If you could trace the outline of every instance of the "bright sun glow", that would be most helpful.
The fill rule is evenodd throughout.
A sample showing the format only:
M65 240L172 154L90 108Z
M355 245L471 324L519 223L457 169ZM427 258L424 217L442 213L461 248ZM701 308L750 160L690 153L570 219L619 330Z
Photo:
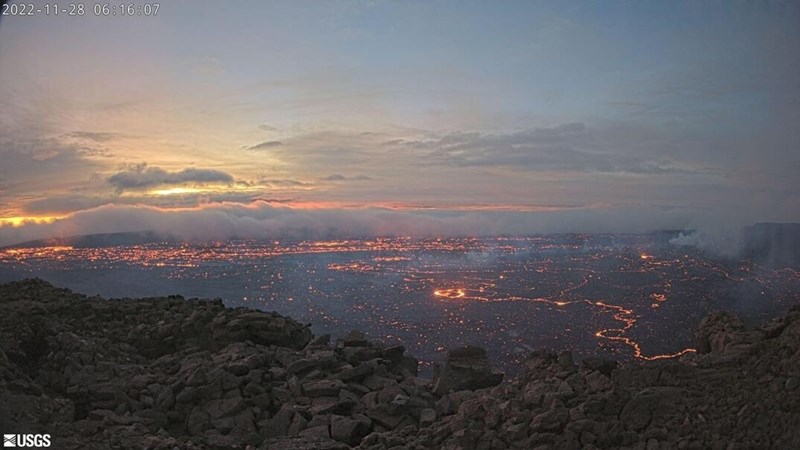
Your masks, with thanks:
M179 186L167 188L149 190L145 194L152 196L167 196L180 195L203 194L219 194L229 192L259 192L264 186L221 185L206 185L204 186ZM135 193L130 195L136 195Z
M153 190L149 192L150 194L160 196L191 194L207 192L212 191L208 189L195 188L191 187L175 187L172 188Z
M26 216L19 216L15 217L0 218L0 226L12 226L16 227L28 224L40 224L51 223L63 217L59 216L42 216L38 217Z

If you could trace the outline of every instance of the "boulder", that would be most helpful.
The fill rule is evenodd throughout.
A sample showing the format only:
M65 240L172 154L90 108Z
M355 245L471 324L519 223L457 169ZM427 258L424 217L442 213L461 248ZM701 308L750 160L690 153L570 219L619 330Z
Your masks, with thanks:
M303 392L309 397L334 397L338 396L340 390L346 387L345 383L338 379L324 379L322 380L313 381L303 384Z
M437 415L435 410L431 408L426 408L421 411L420 416L420 426L429 426L433 424L436 419Z
M343 337L338 341L340 347L366 347L369 343L366 338L364 334L358 331L353 330Z
M744 330L744 324L738 317L726 312L717 312L710 315L704 319L695 331L695 339L697 351L702 354L703 353L716 352L723 353L732 343L736 341L740 331Z
M585 357L581 362L581 366L585 369L592 371L598 371L603 374L607 376L611 376L613 370L618 367L617 361L607 359L598 357Z
M337 415L331 417L330 429L331 437L336 440L351 445L357 445L363 437L369 433L371 426L371 420L366 416L358 414L352 417L348 417Z
M502 382L504 375L492 369L485 350L478 347L467 346L451 350L447 356L444 367L437 367L434 374L433 385L433 392L438 395L443 395L449 392L464 390L473 390L486 388L498 385Z
M290 319L287 319L276 314L257 311L249 311L238 315L233 320L213 320L212 325L212 339L217 345L238 342L250 341L262 345L275 345L297 349L301 349L308 344L312 336L308 328Z

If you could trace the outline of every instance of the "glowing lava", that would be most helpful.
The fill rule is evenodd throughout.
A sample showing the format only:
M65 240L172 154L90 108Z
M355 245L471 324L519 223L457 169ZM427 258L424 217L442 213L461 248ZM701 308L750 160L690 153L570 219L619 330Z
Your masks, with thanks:
M449 288L447 289L438 289L434 290L434 296L442 298L451 299L456 299L465 297L466 293L464 289L456 288Z
M610 309L616 311L613 316L614 319L623 322L622 328L612 328L600 330L595 333L595 337L607 339L613 341L620 342L631 347L634 351L634 357L645 360L655 360L668 359L678 357L688 353L693 353L697 350L693 348L687 348L675 353L647 356L642 353L640 346L637 342L623 335L628 330L633 327L636 322L635 314L632 310L616 305L609 304L598 301L593 304L605 309Z
M798 302L800 273L792 268L773 270L744 262L735 267L691 254L637 248L632 254L628 245L622 251L602 245L585 247L591 236L579 236L571 238L538 236L525 238L446 238L436 239L386 238L295 241L289 240L212 242L203 244L158 242L147 244L73 248L65 245L26 248L0 249L0 270L6 266L33 273L39 270L85 271L153 269L153 274L171 280L197 280L202 284L231 279L231 285L258 286L258 297L247 296L247 303L284 301L287 311L307 312L294 304L310 304L318 320L347 325L351 318L326 309L325 299L353 299L353 314L374 314L376 333L386 333L389 339L405 336L421 348L429 344L438 346L463 334L461 327L451 328L452 323L464 324L474 303L487 302L480 309L488 313L472 323L494 349L507 344L506 331L516 333L519 342L540 337L524 334L556 313L565 320L587 321L595 340L566 328L556 336L563 345L612 347L627 356L648 360L671 358L695 351L689 348L670 354L643 355L654 338L667 345L675 336L659 336L642 327L655 311L670 308L667 321L694 303L713 304L715 293L709 290L721 279L748 283L743 287L776 296L782 302ZM394 299L409 305L440 300L442 308L402 311ZM388 290L380 301L374 301L376 289ZM525 302L535 303L536 310L526 314ZM16 220L0 219L0 227L12 225ZM430 333L420 333L421 322L425 324ZM492 303L520 303L512 305L492 305ZM273 308L270 302L259 305Z
M357 262L353 262L344 264L336 263L332 263L327 266L329 270L342 271L365 272L372 271L375 269L370 265Z

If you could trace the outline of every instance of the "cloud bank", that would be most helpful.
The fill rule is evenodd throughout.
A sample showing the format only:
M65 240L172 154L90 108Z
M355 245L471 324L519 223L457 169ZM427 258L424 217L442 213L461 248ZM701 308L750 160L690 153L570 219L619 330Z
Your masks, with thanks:
M102 233L150 231L163 237L191 241L201 241L235 239L317 239L343 237L409 236L418 237L520 235L540 233L587 232L643 232L662 228L664 225L679 228L687 224L690 216L686 211L649 209L644 214L642 209L590 209L543 212L487 211L447 211L393 210L374 208L348 209L341 208L319 209L298 209L257 201L249 204L228 202L208 204L192 208L162 208L140 205L105 205L75 213L51 223L30 223L15 227L0 227L0 246L12 245L32 240Z

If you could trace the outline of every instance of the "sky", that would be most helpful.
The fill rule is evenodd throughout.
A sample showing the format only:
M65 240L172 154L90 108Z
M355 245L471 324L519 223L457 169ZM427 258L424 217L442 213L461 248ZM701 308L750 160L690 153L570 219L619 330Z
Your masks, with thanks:
M766 221L800 221L797 174L800 170L800 1L498 1L348 1L214 2L173 0L162 2L156 16L95 16L89 6L84 16L0 17L0 245L53 236L149 229L186 238L271 237L308 231L316 235L365 233L415 235L529 233L571 231L634 232L668 228L731 227Z

